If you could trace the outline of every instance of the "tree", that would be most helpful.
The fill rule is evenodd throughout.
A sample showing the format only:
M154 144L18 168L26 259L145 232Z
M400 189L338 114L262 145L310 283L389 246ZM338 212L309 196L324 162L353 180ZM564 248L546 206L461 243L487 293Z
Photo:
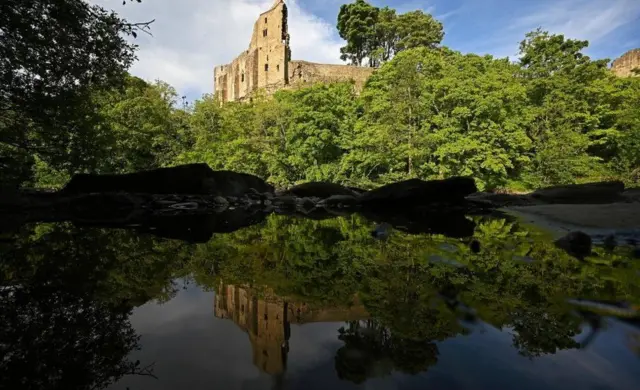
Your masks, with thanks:
M375 25L375 48L371 54L374 66L378 66L383 63L389 61L395 53L398 40L398 34L397 17L396 10L388 7L383 7L379 12L377 21Z
M337 26L340 37L347 41L347 45L341 48L341 59L344 61L349 60L351 64L360 66L365 57L370 57L375 37L375 24L379 13L379 9L370 5L364 0L356 0L354 3L342 5L339 13Z
M161 81L150 84L136 77L127 76L124 87L101 91L97 91L92 100L97 107L101 119L100 126L106 139L104 141L108 153L97 168L101 172L130 172L154 168L171 163L180 151L188 149L191 142L190 137L185 130L186 123L180 123L181 115L185 114L182 110L175 108L177 94L173 87Z
M388 61L398 52L417 47L426 47L435 48L444 38L443 26L429 14L419 10L399 15L396 14L396 10L388 7L380 8L372 6L363 0L357 0L353 3L342 5L338 18L338 30L341 37L347 41L347 45L341 49L341 60L348 60L354 65L360 66L366 57L370 67L377 67Z
M445 49L436 51L422 47L402 52L373 75L362 94L364 113L356 125L356 134L349 153L344 159L352 174L372 180L385 182L412 177L431 178L455 175L472 175L485 185L492 186L503 183L526 163L530 142L525 132L527 123L525 90L516 78L517 68L506 61L472 55L464 55Z
M612 162L614 171L619 173L631 185L640 183L640 108L640 78L628 78L624 79L618 79L616 85L621 101L617 109L615 117L615 128L618 132L613 142L615 142L615 148L611 162Z
M113 13L80 0L34 1L6 0L0 6L0 26L3 38L0 42L0 159L3 163L17 158L19 164L33 164L29 157L35 155L58 168L69 170L92 168L97 160L90 158L99 146L92 142L93 135L94 112L87 100L91 90L97 88L111 88L121 84L125 71L134 59L134 46L126 41L126 35L134 35L138 25L128 23ZM26 179L24 172L14 178L15 185Z
M588 41L567 40L563 35L552 35L539 29L526 35L526 39L520 44L520 64L531 108L532 121L528 131L529 137L535 142L535 155L528 180L535 186L572 182L581 177L585 177L599 169L601 158L597 152L589 150L595 140L600 150L616 136L616 132L612 128L613 120L610 104L613 100L610 93L603 89L612 83L613 77L607 70L608 59L594 61L580 52L588 46Z
M425 47L434 48L438 46L444 37L443 25L429 14L425 14L422 10L418 10L399 15L396 22L396 28L398 39L396 46L396 52L418 47Z

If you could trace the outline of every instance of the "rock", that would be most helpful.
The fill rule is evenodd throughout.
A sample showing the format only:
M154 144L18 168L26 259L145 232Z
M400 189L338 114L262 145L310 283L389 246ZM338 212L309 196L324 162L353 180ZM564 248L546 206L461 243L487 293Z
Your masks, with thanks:
M452 212L447 210L409 209L404 210L400 209L387 208L369 209L358 210L357 212L369 220L378 223L386 223L392 226L397 230L412 234L439 234L453 238L465 238L473 236L476 226L475 222L467 218L463 212Z
M23 206L26 203L24 198L17 189L9 187L0 187L0 208L11 208Z
M571 255L581 260L590 255L592 246L592 240L590 236L580 231L575 231L577 232L572 232L556 241L555 244L557 247L564 250Z
M241 196L247 193L252 189L262 193L267 192L273 192L273 187L260 178L252 175L227 171L213 171L207 164L191 164L167 168L162 168L128 174L110 175L82 174L74 175L60 193L67 194L121 192L148 194L204 194L222 196Z
M581 184L558 186L541 189L534 192L530 195L533 198L551 204L599 204L612 203L623 200L622 195L624 188L624 184L619 181L614 181L610 182L605 182Z
M382 239L380 240L387 239L390 235L392 230L392 226L390 224L386 223L381 223L380 225L379 223L371 233L372 237L376 239Z
M328 198L321 200L318 204L319 207L324 207L328 209L343 208L353 207L358 203L358 199L354 196L350 195L335 195Z
M278 195L287 196L294 196L302 198L307 197L317 197L323 199L336 195L348 195L352 196L356 195L351 189L337 184L325 182L309 182L292 187L287 190L283 191Z
M404 208L435 203L457 204L464 203L465 197L478 191L473 179L466 177L454 177L443 180L424 181L419 179L412 179L384 186L366 193L359 197L359 203L365 206L376 206L383 205Z
M622 196L625 202L632 203L640 203L640 188L632 188L634 189L629 189L622 193Z
M229 201L223 197L219 196L218 196L214 198L214 200L217 204L222 205L228 206L229 205Z
M175 210L196 210L199 208L199 204L195 202L185 202L183 203L178 203L172 204L172 205L168 207Z
M296 206L296 202L297 198L293 196L279 196L274 198L273 197L272 202L273 206L279 209L288 209L295 208Z
M521 195L497 193L480 192L469 195L466 199L477 206L489 208L497 208L513 206L527 206L541 203L541 202L526 195Z
M345 188L347 188L351 190L355 195L361 195L367 192L368 191L363 189L356 187L349 186Z
M315 209L317 204L319 200L319 198L310 197L306 198L297 198L296 201L296 210L304 214L307 214Z

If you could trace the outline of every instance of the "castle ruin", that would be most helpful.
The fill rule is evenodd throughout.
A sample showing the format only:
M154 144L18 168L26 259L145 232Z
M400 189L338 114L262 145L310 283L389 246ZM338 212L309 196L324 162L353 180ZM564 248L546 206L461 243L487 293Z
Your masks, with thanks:
M279 90L321 82L326 83L344 81L354 81L357 89L362 89L366 81L373 72L372 68L343 65L318 64L305 61L297 61L291 60L291 51L289 43L288 23L288 10L284 0L275 0L274 5L267 11L262 13L255 23L251 40L248 50L244 51L229 64L218 66L214 68L214 92L221 102L242 101L248 98L258 90L263 89L268 96Z
M285 373L292 324L301 325L310 323L327 322L343 323L349 321L357 321L369 319L370 315L355 296L351 306L346 307L329 307L313 308L304 303L289 301L285 298L277 296L271 289L266 288L259 295L246 286L225 285L221 281L214 298L214 317L222 319L229 319L248 334L252 349L254 365L264 372L273 375Z
M613 61L612 68L613 73L617 76L621 77L625 77L638 76L632 71L636 68L640 72L640 49L634 49L629 51L619 58Z

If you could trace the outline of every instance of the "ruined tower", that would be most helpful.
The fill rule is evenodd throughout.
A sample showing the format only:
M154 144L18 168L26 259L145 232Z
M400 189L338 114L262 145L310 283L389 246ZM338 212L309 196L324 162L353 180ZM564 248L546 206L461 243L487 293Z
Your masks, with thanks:
M347 65L321 64L304 61L292 61L289 41L288 24L288 10L284 0L276 0L271 8L260 15L255 23L249 49L243 52L229 64L214 67L214 92L222 103L233 101L245 101L255 92L261 88L268 96L281 89L301 87L318 82L323 83L353 81L356 91L360 91L369 77L376 70L372 68Z
M629 51L619 58L614 61L612 65L612 70L617 76L622 77L629 77L638 75L634 73L634 69L640 70L640 49L635 49Z
M287 22L288 18L287 7L283 0L275 0L272 7L261 14L255 23L249 48L233 60L230 64L218 66L214 69L215 92L222 102L242 100L259 88L278 89L288 83L288 66L290 59L289 39Z

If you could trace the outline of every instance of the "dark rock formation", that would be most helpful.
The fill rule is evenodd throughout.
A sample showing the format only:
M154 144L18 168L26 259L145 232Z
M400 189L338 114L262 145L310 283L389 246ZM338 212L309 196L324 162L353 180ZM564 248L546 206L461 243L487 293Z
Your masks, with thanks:
M0 210L6 208L8 209L16 207L22 207L25 203L25 199L23 195L16 189L11 187L0 187Z
M112 175L79 174L74 176L60 193L67 195L72 194L93 193L122 192L144 194L204 194L222 196L241 196L247 193L252 189L262 193L273 192L273 187L260 178L252 175L227 171L213 171L207 164L191 164L167 168L162 168L146 171L127 174Z
M338 195L348 195L353 196L357 194L350 189L335 183L321 182L309 182L292 187L288 190L282 191L279 195L285 196L308 197L317 197L323 199Z
M622 195L625 188L623 183L618 181L593 183L558 186L538 190L529 195L534 199L550 204L600 204L611 203L623 200Z
M528 195L505 194L495 193L480 192L472 194L466 198L471 204L491 209L514 206L527 206L541 204L544 202L535 199Z
M590 236L580 231L575 231L577 232L572 232L560 239L555 242L556 246L564 250L571 255L579 259L583 259L591 254L592 244L592 240Z
M321 200L317 205L328 209L345 208L349 208L354 206L358 203L358 199L354 196L348 195L335 195L328 198Z
M634 189L629 189L625 191L622 195L623 198L625 202L632 203L640 203L640 188L632 188Z
M445 210L436 211L424 209L406 210L379 208L381 209L365 209L357 212L367 219L380 224L386 224L392 226L396 229L411 234L439 234L453 238L464 238L472 236L476 227L476 223L467 218L463 212L448 212Z
M413 179L387 185L368 192L360 196L359 200L360 204L366 207L386 206L400 208L405 208L436 203L455 204L460 204L465 202L465 197L478 191L473 179L466 177L454 177L449 179L441 180L425 181L417 179Z

